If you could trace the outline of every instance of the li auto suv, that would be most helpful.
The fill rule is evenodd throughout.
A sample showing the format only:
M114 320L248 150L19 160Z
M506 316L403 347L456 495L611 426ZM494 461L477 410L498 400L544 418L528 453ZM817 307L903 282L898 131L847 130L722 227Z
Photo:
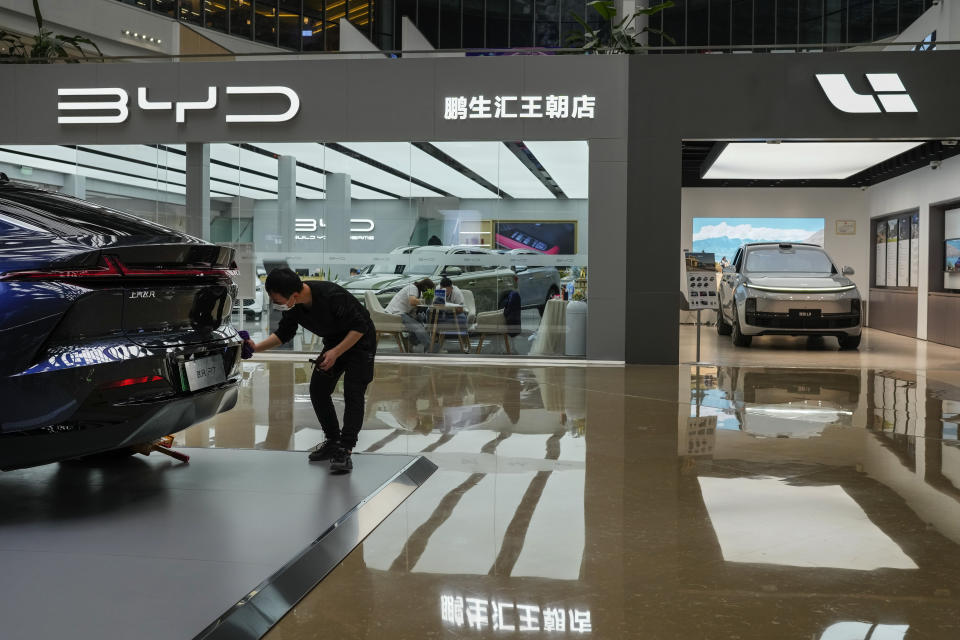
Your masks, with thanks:
M236 288L232 278L233 249L220 247L127 214L77 199L10 182L0 175L0 402L0 469L20 468L115 450L129 450L232 408L236 403L241 341L229 322Z
M770 335L811 335L836 336L841 349L857 349L861 335L861 302L857 286L846 276L853 275L853 269L846 267L838 269L822 247L809 244L755 243L745 245L738 250L731 265L723 269L719 290L719 306L716 325L719 335L731 335L735 346L748 347L755 336Z

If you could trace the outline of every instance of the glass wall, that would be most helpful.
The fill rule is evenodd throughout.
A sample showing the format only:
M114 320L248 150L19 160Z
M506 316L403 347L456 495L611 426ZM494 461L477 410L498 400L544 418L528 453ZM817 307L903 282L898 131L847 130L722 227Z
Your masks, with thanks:
M588 144L583 141L210 144L209 240L236 247L242 288L234 309L234 324L261 340L277 327L282 312L271 305L263 286L268 273L279 266L295 270L304 281L335 281L347 289L372 313L381 353L528 355L550 357L585 356L588 255ZM11 177L104 204L182 231L196 228L185 212L187 151L185 145L86 145L78 146L0 146L0 170ZM284 349L311 352L322 350L322 340L303 330ZM421 281L417 304L410 304L408 286Z
M587 142L577 141L538 142L488 142L212 144L210 148L212 181L234 186L236 197L211 196L212 240L250 245L260 290L244 297L235 321L256 336L265 336L277 326L281 312L270 305L261 286L268 272L277 267L293 268L305 281L333 280L348 289L370 310L379 335L379 351L389 353L473 354L565 356L585 354L585 322L577 323L576 335L568 340L567 313L571 301L587 297ZM319 352L323 342L303 330L285 349ZM430 280L419 295L419 307L409 306L409 284ZM457 307L437 305L437 298L453 294ZM585 310L574 305L573 317ZM445 278L454 288L443 288Z
M204 0L142 0L135 5L184 21L287 49L310 51L339 49L339 19L346 18L381 49L400 50L401 21L404 16L412 20L435 48L473 48L565 47L571 34L582 31L574 16L580 16L594 28L602 29L604 23L586 0L381 0ZM898 35L931 6L934 0L675 0L675 5L651 18L650 27L661 29L675 40L675 44L706 49L730 45L782 45L866 42ZM652 47L672 44L658 36L651 36Z

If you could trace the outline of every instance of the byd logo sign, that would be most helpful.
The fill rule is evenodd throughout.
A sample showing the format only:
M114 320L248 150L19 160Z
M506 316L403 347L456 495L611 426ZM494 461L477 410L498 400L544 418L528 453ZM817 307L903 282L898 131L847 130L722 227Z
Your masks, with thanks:
M315 219L311 218L295 218L295 239L300 240L321 240L326 239L327 235L315 235L319 229L325 229L326 225L322 218ZM350 231L351 234L367 234L373 231L375 227L374 221L370 219L350 219L351 226ZM375 236L369 235L350 235L350 240L373 240Z
M97 101L58 101L58 112L81 111L108 111L108 115L88 115L80 116L58 115L58 124L112 124L125 122L129 115L129 96L126 90L119 88L60 88L57 97L96 97ZM288 87L278 86L229 86L225 88L226 95L282 95L290 102L287 110L281 113L265 114L226 114L226 123L248 123L283 122L291 119L299 112L300 102L297 93ZM212 110L218 105L218 87L208 87L207 99L199 101L152 101L148 98L146 86L137 89L137 106L143 111L174 110L176 123L185 123L186 112L192 110Z
M917 113L917 109L898 75L894 73L865 74L874 94L860 94L855 92L844 74L817 74L816 77L825 94L833 106L846 113Z

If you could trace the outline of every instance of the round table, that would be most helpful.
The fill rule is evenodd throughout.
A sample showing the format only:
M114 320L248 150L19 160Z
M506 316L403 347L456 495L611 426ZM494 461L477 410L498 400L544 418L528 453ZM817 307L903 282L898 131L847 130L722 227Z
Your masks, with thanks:
M427 326L431 337L428 352L432 352L434 346L437 342L438 336L438 326L441 314L440 311L450 312L453 318L453 325L457 334L461 352L468 353L470 349L469 338L466 331L467 326L461 326L459 314L464 312L465 308L462 304L443 303L445 304L423 304L417 305L418 309L424 310L427 316Z

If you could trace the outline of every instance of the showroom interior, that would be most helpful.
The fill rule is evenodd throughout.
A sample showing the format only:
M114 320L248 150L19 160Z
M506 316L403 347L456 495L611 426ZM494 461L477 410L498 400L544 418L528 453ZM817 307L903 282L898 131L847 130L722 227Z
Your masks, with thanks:
M936 51L868 51L782 55L523 55L399 58L339 57L10 65L1 70L13 97L0 127L0 171L10 180L79 199L234 250L236 293L223 323L260 341L270 335L284 313L268 299L264 279L275 267L289 267L306 282L336 282L363 302L378 334L375 372L350 475L304 459L325 437L310 399L315 360L329 345L302 327L290 343L235 365L235 406L171 434L165 445L190 463L163 455L84 459L0 472L0 556L9 576L0 603L0 637L299 639L535 636L856 640L952 639L960 635L960 524L960 323L960 132L956 120L958 56L941 30ZM687 292L689 252L714 254L713 278L746 242L819 245L856 287L864 336L857 349L841 349L834 336L761 335L744 348L718 332L714 309L696 311ZM436 352L417 352L384 310L404 285L446 276L470 294L463 327L435 324ZM511 293L519 294L519 323L507 327L503 309ZM92 356L81 347L49 356L70 366ZM817 80L825 74L847 83L846 103ZM0 447L24 438L0 419ZM36 372L44 361L0 379L0 387ZM94 430L52 425L43 438ZM332 397L338 413L344 410L342 383ZM0 257L19 240L0 237Z

